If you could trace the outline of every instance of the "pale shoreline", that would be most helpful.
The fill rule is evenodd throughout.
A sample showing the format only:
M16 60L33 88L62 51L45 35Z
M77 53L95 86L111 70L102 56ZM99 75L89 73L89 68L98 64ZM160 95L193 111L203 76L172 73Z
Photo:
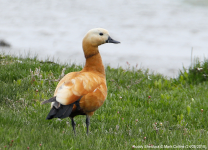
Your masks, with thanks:
M157 74L158 73L169 78L177 78L181 69L182 71L184 66L187 70L191 65L191 56L190 59L190 64L187 64L186 66L182 64L181 67L174 66L174 64L168 68L160 68L160 70L159 71L154 68L151 67L160 64L151 64L151 62L145 67L142 63L140 64L136 63L136 64L129 63L132 61L125 61L121 64L118 63L117 65L115 64L113 65L107 61L109 61L109 59L113 59L113 57L111 56L107 56L101 52L100 51L102 58L103 62L105 66L111 66L112 68L116 68L121 67L124 69L128 70L129 69L140 69L144 71L148 69L150 74L151 73ZM84 66L85 62L85 60L84 56L79 56L81 57L79 61L73 60L73 56L71 59L70 55L68 58L70 59L63 60L62 58L62 60L58 57L54 55L48 55L40 56L37 52L33 52L29 50L16 51L12 48L4 48L0 47L0 54L9 55L10 55L14 57L27 58L27 57L32 58L36 57L38 60L43 61L49 60L50 61L60 64L74 64ZM194 61L200 57L194 57L196 58L192 58L192 62L194 65ZM167 65L162 63L160 60L161 65ZM114 60L115 62L120 58L116 58L116 60ZM201 58L200 60L202 61L205 60ZM145 58L141 58L139 59L143 59ZM84 54L79 54L82 55Z

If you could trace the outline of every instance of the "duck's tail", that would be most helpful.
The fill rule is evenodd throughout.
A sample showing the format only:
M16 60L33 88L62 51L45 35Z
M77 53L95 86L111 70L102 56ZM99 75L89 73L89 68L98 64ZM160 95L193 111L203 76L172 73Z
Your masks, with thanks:
M53 105L47 117L45 118L48 120L54 118L62 118L60 119L64 118L69 117L70 113L71 114L73 107L74 103L76 105L78 109L80 109L79 102L81 98L80 98L75 102L71 104L67 105L63 105L56 101L56 97L54 97L50 99L42 102L41 104L45 104L48 103L53 102Z

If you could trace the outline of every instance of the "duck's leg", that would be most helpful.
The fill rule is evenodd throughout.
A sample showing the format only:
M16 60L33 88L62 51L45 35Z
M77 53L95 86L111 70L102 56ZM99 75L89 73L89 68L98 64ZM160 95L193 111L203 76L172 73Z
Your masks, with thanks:
M90 118L87 114L86 116L86 120L87 132L87 136L89 131Z
M71 120L71 121L74 133L76 135L75 127L76 123L74 121L72 117Z

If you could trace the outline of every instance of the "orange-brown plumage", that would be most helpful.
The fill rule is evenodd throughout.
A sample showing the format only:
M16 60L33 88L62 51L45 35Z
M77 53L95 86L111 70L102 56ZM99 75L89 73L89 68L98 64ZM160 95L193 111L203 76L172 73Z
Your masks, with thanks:
M72 125L75 133L75 123L73 119L76 115L86 115L87 117L86 121L87 125L87 132L88 134L89 117L93 115L95 110L97 110L104 102L107 96L107 88L106 83L105 70L98 48L99 45L106 43L120 43L112 39L111 39L107 30L99 28L97 28L89 31L86 35L83 40L83 49L86 60L85 66L81 71L77 72L73 72L69 73L62 78L58 84L54 93L54 97L48 100L43 102L43 104L48 102L52 102L51 106L51 110L47 117L47 119L57 118L61 118L70 117L72 121Z

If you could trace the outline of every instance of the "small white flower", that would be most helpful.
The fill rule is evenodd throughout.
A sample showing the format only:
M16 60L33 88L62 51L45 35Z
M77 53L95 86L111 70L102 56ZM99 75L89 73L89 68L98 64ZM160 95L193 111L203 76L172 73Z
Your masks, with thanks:
M17 61L18 63L22 63L22 61L18 60Z
M149 76L147 77L149 78L147 79L152 80Z
M64 68L63 67L62 72L59 78L60 78L60 79L64 77L66 68Z
M198 71L202 70L204 68L197 68Z
M36 68L34 72L34 75L39 76L40 74L40 67L38 68Z
M116 125L116 130L119 130L119 125Z

